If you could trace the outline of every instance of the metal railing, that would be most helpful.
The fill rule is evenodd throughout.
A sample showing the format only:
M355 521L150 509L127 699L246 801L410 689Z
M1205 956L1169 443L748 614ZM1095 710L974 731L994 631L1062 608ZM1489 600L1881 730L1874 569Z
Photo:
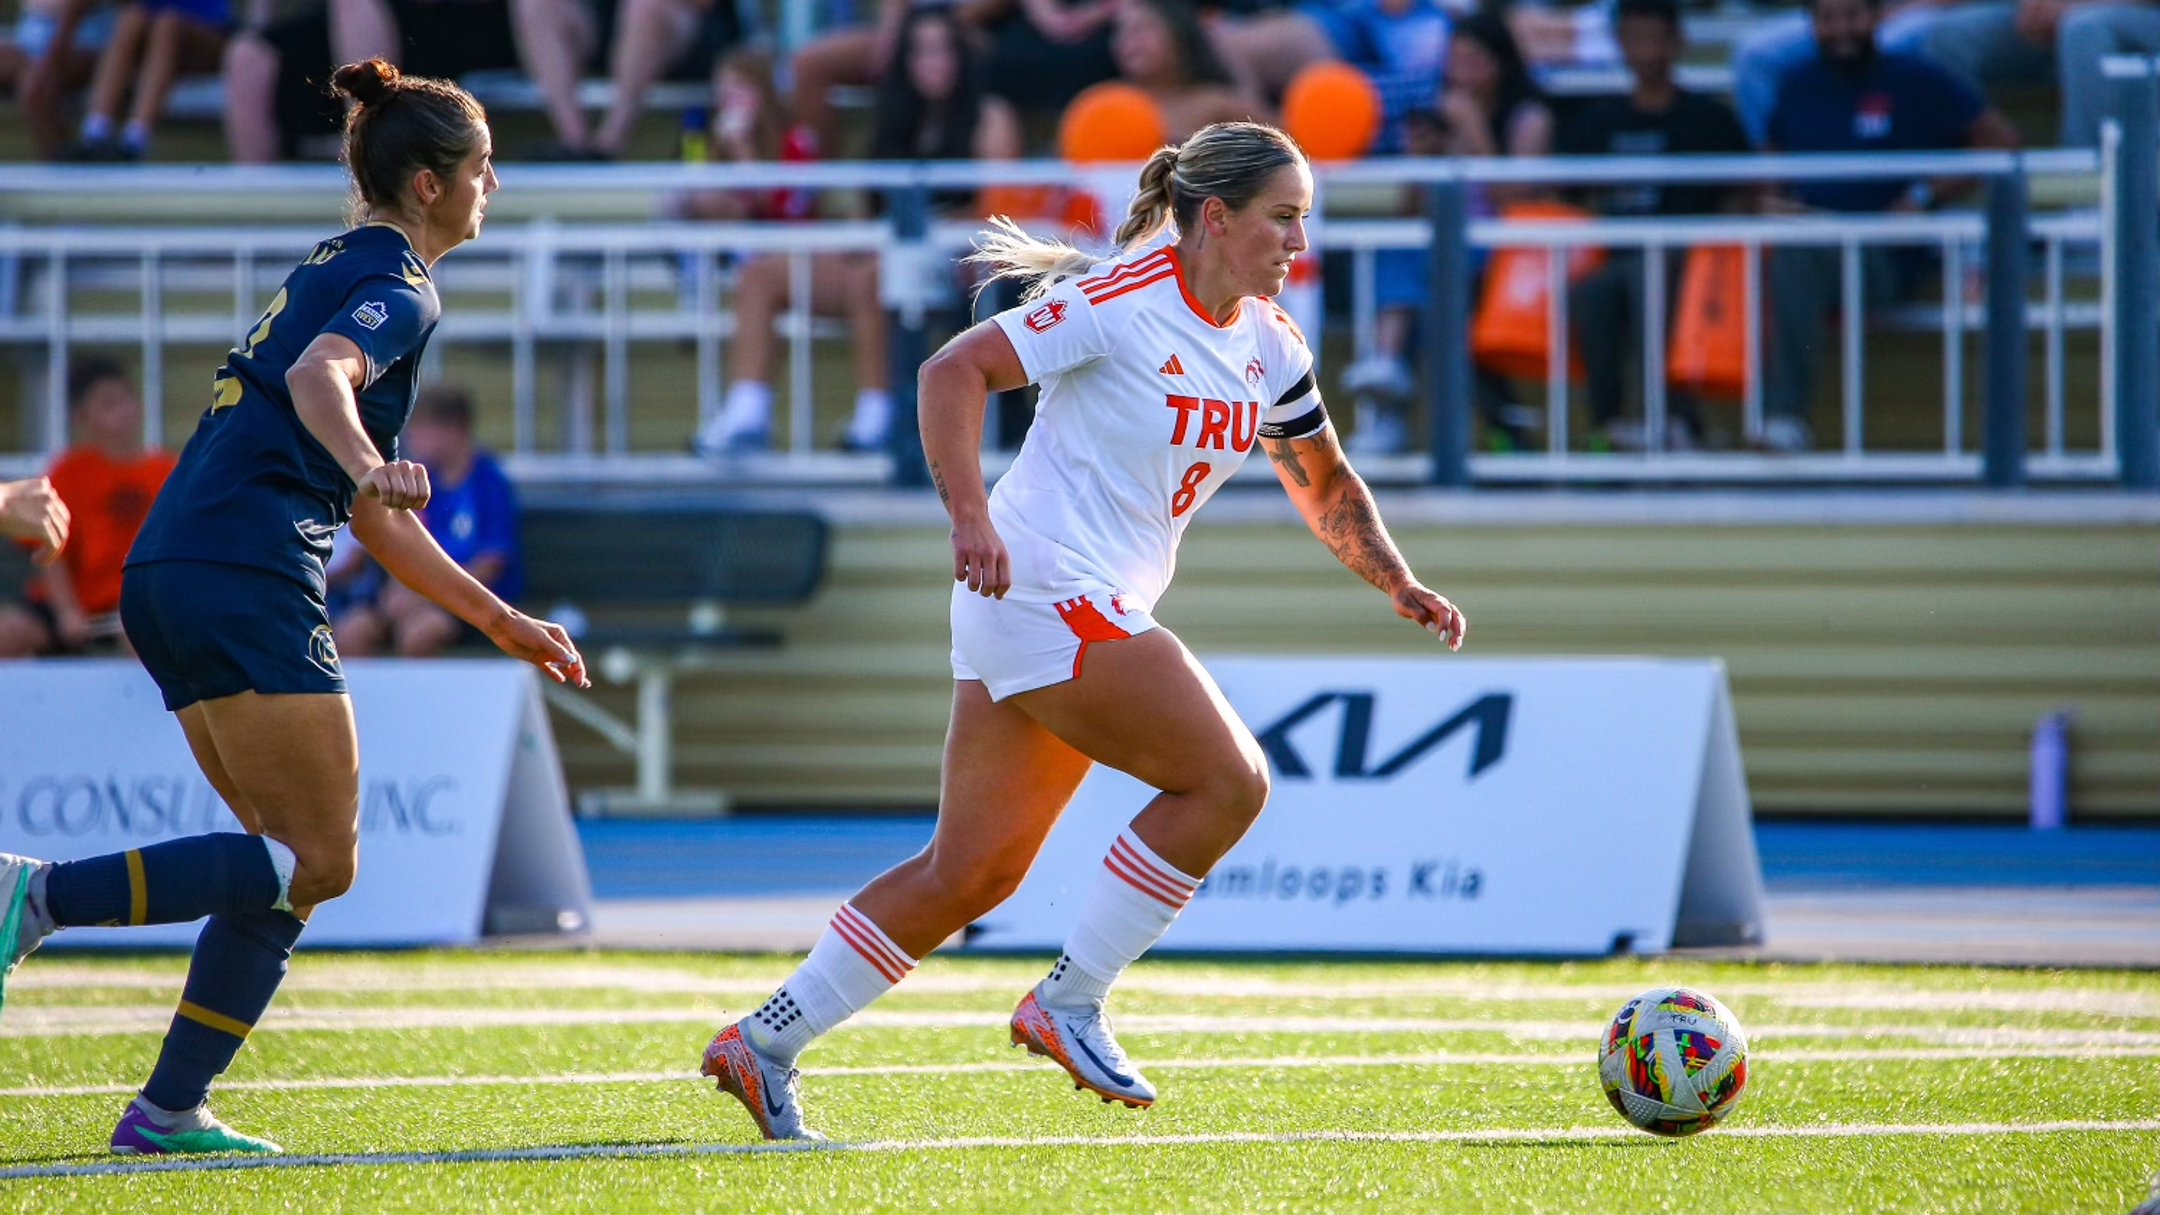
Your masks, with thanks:
M1316 226L1319 249L1354 259L1354 327L1370 325L1371 251L1396 246L1430 250L1430 291L1420 343L1428 359L1430 456L1401 466L1400 476L1448 484L1517 479L1975 479L2010 486L2027 477L2145 481L2153 424L2130 388L2152 382L2150 343L2118 339L2123 316L2154 317L2151 289L2120 286L2129 252L2116 216L2151 213L2151 182L2140 202L2132 159L2152 165L2152 126L2129 100L2117 152L1929 153L1894 157L1721 157L1375 161L1320 169L1321 196L1361 186L1416 186L1425 193L1421 219L1332 218ZM858 223L500 223L443 262L438 277L450 302L434 348L480 343L510 350L520 465L624 472L646 459L631 452L630 361L638 343L692 344L701 417L719 402L721 344L731 336L724 259L763 252L789 256L796 288L786 324L787 409L798 472L809 447L813 321L803 287L812 253L873 250L881 256L900 418L892 461L826 462L838 477L865 478L920 472L911 432L913 369L927 352L926 317L953 294L949 253L967 242L974 224L928 222L929 192L994 184L1076 185L1103 178L1054 163L512 168L505 175L518 192L673 194L696 189L851 188L885 192L887 219ZM1675 249L1707 243L1744 246L1755 268L1762 248L1804 244L1839 249L1845 273L1841 451L1802 459L1656 451L1666 408L1663 368L1664 275L1646 272L1642 394L1653 449L1631 459L1577 451L1570 440L1564 360L1551 360L1544 451L1474 457L1470 448L1469 260L1473 247L1636 247L1654 264ZM0 346L44 355L43 446L65 434L61 375L73 343L140 343L153 435L166 345L231 342L295 257L322 235L315 229L0 227ZM1722 217L1523 224L1469 218L1470 191L1495 184L1582 185L1639 182L1776 182L1946 176L1985 180L1987 210L1914 216ZM1864 311L1856 303L1858 250L1876 244L1920 244L1940 249L1944 292L1933 323L1944 341L1942 443L1939 452L1870 452L1864 442ZM343 191L342 176L320 167L89 170L0 167L0 193L90 189L309 194ZM2097 448L2068 449L2065 333L2096 328L2104 348ZM2027 180L2060 175L2102 179L2103 210L2027 215ZM1965 431L1965 345L1973 331L1985 335L1984 418L1977 452ZM551 452L540 437L540 359L564 357L563 432ZM2045 396L2042 445L2030 453L2024 432L2026 344L2041 333ZM70 306L84 282L103 291L134 284L137 308L97 314ZM1760 337L1752 342L1742 429L1753 438L1763 426ZM2097 250L2098 298L2071 298L2066 287L2088 246ZM1566 342L1564 257L1554 256L1550 325L1558 346ZM173 286L229 293L230 309L170 305ZM1985 269L1986 303L1967 303L1967 269ZM2028 253L2041 249L2041 297L2028 300ZM1761 273L1749 274L1749 314L1760 326Z

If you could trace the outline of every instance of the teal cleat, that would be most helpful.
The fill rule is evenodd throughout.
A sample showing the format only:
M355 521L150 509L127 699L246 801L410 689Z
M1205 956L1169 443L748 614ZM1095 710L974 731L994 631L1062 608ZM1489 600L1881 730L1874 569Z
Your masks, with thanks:
M278 1154L284 1151L277 1143L236 1132L199 1107L187 1126L167 1128L152 1120L139 1101L131 1102L112 1135L111 1149L114 1154L125 1155L201 1154L220 1153Z
M51 930L30 903L30 891L33 880L45 863L29 858L0 853L0 948L5 965L0 967L0 1010L5 1010L6 982L23 959L38 947Z

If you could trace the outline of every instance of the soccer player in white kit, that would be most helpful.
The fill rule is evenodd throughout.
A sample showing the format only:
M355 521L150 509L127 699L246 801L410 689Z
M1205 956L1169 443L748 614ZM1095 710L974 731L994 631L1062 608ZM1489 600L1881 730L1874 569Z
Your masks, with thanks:
M1467 626L1461 611L1413 577L1328 424L1305 339L1272 300L1302 249L1314 187L1303 153L1278 129L1248 122L1211 125L1148 160L1110 263L998 223L976 259L1032 285L1025 303L959 335L922 366L920 416L927 464L954 523L953 668L956 682L935 837L923 852L877 878L841 907L807 959L762 1006L712 1039L701 1069L744 1103L767 1139L820 1139L803 1122L795 1060L804 1047L899 983L920 957L1011 895L1091 764L1106 763L1161 791L1115 840L1061 958L1012 1014L1011 1041L1057 1061L1079 1087L1136 1108L1152 1104L1157 1092L1116 1043L1103 1003L1112 983L1164 933L1210 869L1257 818L1269 791L1266 757L1205 670L1151 612L1172 576L1179 539L1196 511L1260 445L1311 530L1350 568L1390 596L1397 612L1459 649ZM1039 415L1009 473L987 494L978 456L987 393L1041 384Z

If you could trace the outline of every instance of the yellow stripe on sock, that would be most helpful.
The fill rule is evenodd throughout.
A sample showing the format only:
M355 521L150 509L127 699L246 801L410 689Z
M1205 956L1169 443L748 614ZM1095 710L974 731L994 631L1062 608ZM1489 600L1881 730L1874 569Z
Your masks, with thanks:
M147 920L147 886L144 865L139 850L128 850L125 855L130 887L130 917L127 923L132 926L144 925Z
M252 1026L236 1019L202 1007L182 999L177 1008L178 1014L215 1030L244 1039L250 1034Z

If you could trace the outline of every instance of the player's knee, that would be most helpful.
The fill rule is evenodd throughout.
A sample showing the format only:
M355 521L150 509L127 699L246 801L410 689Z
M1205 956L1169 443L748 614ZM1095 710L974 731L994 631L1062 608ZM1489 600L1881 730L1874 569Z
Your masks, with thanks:
M1017 890L1027 871L1031 858L993 855L968 858L962 863L941 863L934 857L929 875L939 891L959 915L972 919L996 907Z
M1225 763L1215 780L1218 802L1226 813L1247 822L1257 818L1267 801L1271 788L1269 771L1264 757L1254 747L1249 754L1241 752L1235 759Z
M356 848L326 848L298 855L288 900L296 906L317 904L337 898L349 891L357 877L358 859Z

